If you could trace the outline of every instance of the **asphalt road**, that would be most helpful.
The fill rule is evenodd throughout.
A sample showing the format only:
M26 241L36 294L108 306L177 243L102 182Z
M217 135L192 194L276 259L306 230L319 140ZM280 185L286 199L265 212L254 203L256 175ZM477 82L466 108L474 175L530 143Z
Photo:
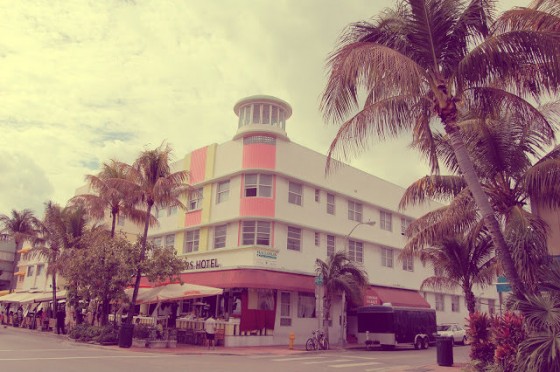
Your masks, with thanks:
M371 350L334 350L318 352L282 353L251 349L247 351L219 348L212 352L203 349L175 351L168 349L164 352L148 349L126 349L77 343L61 336L8 327L0 329L0 371L10 371L43 372L47 371L66 372L111 372L115 371L136 372L175 371L234 372L288 372L331 371L349 372L398 371L428 371L436 362L436 349L420 350L399 348L393 351ZM468 358L468 347L458 346L454 348L454 362L465 362Z

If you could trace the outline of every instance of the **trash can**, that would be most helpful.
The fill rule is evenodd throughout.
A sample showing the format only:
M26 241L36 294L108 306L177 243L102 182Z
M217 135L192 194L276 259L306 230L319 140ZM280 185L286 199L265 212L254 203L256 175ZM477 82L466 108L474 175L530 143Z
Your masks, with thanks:
M437 336L436 339L437 358L437 362L439 366L453 366L453 338L449 337Z
M132 344L133 332L134 328L134 324L122 323L119 330L119 339L118 346L122 348L130 348Z

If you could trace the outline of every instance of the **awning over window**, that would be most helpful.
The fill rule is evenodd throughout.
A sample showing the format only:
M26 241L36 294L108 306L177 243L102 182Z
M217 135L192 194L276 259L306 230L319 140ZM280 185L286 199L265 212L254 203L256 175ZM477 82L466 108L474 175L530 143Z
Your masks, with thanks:
M315 288L314 280L314 276L308 275L289 273L269 270L251 269L234 269L230 270L226 270L186 273L182 274L181 278L184 283L195 284L220 288L247 288L270 289L275 289L291 291L314 292ZM147 283L144 278L142 284Z
M383 287L375 286L371 286L366 291L364 298L364 305L386 304L390 303L394 306L414 307L423 308L430 308L430 304L416 291L398 288ZM374 303L376 300L380 302Z

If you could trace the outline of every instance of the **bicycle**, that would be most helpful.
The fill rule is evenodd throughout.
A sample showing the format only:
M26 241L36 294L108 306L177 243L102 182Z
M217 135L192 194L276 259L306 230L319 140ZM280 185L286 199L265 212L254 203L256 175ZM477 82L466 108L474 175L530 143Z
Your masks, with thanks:
M324 332L320 330L314 330L313 332L312 330L312 335L306 342L306 350L308 351L321 349L322 350L328 350L329 348L329 344L328 340L325 336Z

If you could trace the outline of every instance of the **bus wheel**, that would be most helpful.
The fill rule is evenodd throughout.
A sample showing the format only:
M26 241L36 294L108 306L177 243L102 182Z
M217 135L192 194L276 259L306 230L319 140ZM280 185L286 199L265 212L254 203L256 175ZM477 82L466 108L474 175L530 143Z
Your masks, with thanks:
M422 348L422 340L419 336L414 343L414 347L417 351L418 350Z
M422 341L422 348L424 349L428 349L429 345L428 339L427 338L423 338Z

